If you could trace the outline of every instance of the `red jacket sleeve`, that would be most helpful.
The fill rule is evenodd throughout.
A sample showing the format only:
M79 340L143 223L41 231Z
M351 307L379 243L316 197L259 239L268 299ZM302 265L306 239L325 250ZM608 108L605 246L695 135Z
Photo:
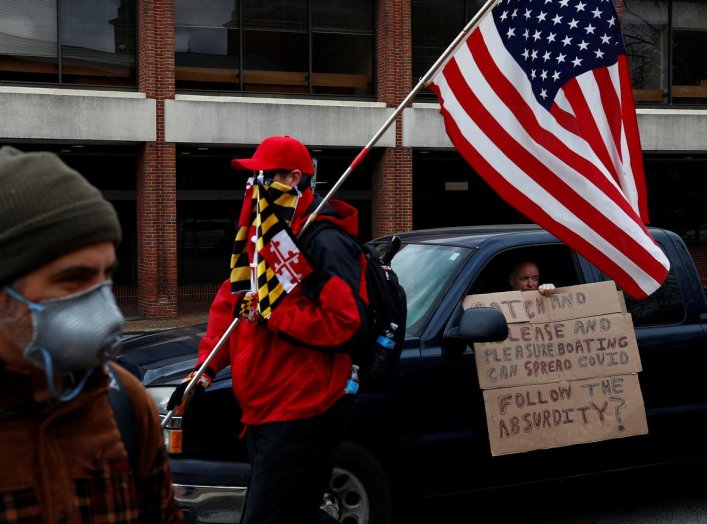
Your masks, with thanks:
M345 233L337 228L322 228L308 241L306 253L315 272L304 282L300 284L301 288L284 299L280 305L274 309L268 321L268 328L304 346L319 348L337 347L352 341L365 325L365 305L359 295L362 280L361 254L357 244Z
M332 276L320 291L318 300L311 300L301 293L287 297L272 313L268 321L268 328L286 335L304 345L324 348L343 345L355 336L360 326L360 319L356 301L350 286L337 276Z
M200 342L198 352L198 358L196 367L199 367L207 358L220 339L234 320L233 314L233 310L235 303L235 295L232 294L229 280L226 280L220 287L210 307L206 332ZM214 374L230 364L230 341L226 341L209 365Z

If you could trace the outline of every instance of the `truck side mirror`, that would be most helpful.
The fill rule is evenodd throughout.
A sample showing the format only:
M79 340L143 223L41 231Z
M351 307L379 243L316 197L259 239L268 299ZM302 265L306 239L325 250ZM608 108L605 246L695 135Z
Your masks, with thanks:
M492 342L505 340L508 336L508 326L505 318L502 312L495 308L487 307L467 308L462 315L459 327L459 335L463 338L470 344L474 342Z
M508 326L504 315L497 309L489 307L480 307L470 308L462 311L460 304L452 318L449 325L444 334L445 345L451 354L461 354L466 350L466 346L470 346L475 342L489 342L506 340L508 333Z

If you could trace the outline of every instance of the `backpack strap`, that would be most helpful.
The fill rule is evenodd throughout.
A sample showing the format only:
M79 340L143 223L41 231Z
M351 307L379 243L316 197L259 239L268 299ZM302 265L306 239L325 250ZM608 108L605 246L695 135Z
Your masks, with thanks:
M302 282L302 291L310 300L317 300L322 287L324 283L320 277L327 272L324 268L318 266L311 257L311 251L314 238L320 235L324 244L330 246L336 238L336 245L345 246L352 258L358 265L353 273L353 265L349 266L347 271L338 276L352 288L360 319L360 325L359 332L351 340L336 348L328 348L329 351L346 351L353 356L359 352L358 347L363 343L367 326L368 315L367 298L365 287L365 262L360 243L338 225L327 220L317 220L312 223L299 239L299 247L308 259L314 272ZM299 340L297 344L319 350L322 348L308 345ZM286 338L281 332L279 336Z
M137 445L137 439L133 409L124 387L118 375L113 369L114 365L112 362L108 362L105 367L110 379L109 385L108 400L121 435L122 440L128 455L128 460L133 471L136 471Z

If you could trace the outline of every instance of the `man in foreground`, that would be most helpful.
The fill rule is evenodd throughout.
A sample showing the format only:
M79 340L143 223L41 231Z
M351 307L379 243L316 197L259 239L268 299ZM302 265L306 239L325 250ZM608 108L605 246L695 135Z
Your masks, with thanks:
M117 265L115 247L122 237L117 215L99 191L52 153L23 153L8 146L0 149L0 396L0 522L92 523L97 522L144 523L181 523L182 516L174 501L170 473L155 405L138 380L118 366L105 364L118 349L122 335L123 319L111 291L111 273ZM135 457L129 456L108 399L109 388L121 385L132 409Z

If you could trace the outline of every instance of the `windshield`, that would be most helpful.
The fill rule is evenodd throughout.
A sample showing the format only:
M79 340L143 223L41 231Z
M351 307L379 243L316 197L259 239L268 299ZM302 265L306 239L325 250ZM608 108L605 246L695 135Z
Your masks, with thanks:
M403 246L393 259L392 266L406 292L408 306L406 328L407 333L414 336L419 336L428 312L438 304L441 295L447 288L449 283L456 274L461 265L470 253L469 249L458 247L416 244L409 244Z

